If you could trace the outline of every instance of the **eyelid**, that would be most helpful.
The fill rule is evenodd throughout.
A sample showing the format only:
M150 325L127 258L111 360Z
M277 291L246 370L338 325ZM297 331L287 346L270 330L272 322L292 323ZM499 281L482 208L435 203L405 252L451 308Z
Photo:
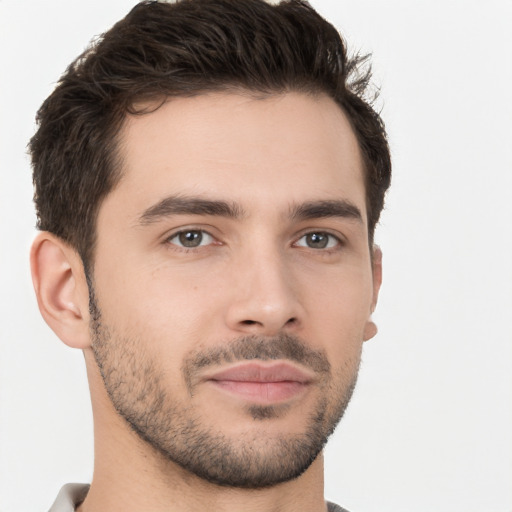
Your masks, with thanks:
M309 229L301 233L295 240L292 245L300 247L311 248L306 245L299 245L298 242L305 237L312 234L322 234L332 238L336 240L336 245L329 247L317 249L314 249L318 251L324 250L322 251L336 250L336 248L343 247L346 243L345 239L341 234L337 233L336 234L329 230L324 228L320 228L318 229Z
M211 245L218 241L216 237L207 230L203 228L195 226L185 226L173 231L169 234L164 237L163 243L166 244L171 245L179 249L190 251L191 250L197 249ZM202 243L196 247L187 247L174 242L172 240L177 238L181 234L188 232L199 232L204 236L208 237L210 240L206 243Z

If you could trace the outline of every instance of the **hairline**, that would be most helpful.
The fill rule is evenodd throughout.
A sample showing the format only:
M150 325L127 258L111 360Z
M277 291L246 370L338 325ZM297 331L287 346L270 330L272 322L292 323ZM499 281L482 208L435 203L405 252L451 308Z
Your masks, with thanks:
M148 115L155 112L173 99L190 98L217 94L236 95L257 100L264 100L292 93L297 93L314 98L325 97L330 99L342 112L349 124L358 146L365 193L365 206L367 217L368 238L370 253L373 245L375 226L370 230L370 211L371 205L369 200L367 179L369 171L368 166L368 159L363 150L360 139L351 117L340 101L319 85L312 82L294 86L289 86L277 89L251 88L232 83L218 84L214 87L208 87L187 93L166 94L135 98L125 110L120 120L113 127L112 140L107 155L111 161L111 175L112 185L108 192L97 202L92 219L90 238L90 247L85 255L81 247L75 247L81 258L86 274L90 271L92 276L97 238L97 223L100 210L105 200L119 185L126 171L123 153L123 134L129 118Z

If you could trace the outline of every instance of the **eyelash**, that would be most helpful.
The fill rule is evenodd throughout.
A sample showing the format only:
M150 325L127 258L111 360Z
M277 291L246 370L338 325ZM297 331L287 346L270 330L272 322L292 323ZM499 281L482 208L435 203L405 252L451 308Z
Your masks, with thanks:
M183 252L194 252L203 247L207 247L213 245L223 245L216 240L214 236L207 231L203 229L191 227L174 233L165 239L165 244L172 245L174 250L177 250ZM291 246L301 247L322 253L330 253L338 251L345 245L343 239L327 231L315 230L303 233ZM178 239L182 235L191 233L200 234L201 238L200 245L188 247L184 245L173 242L174 239ZM314 236L327 237L326 247L310 247L307 243L299 244L300 241L309 236ZM210 239L206 244L203 244L203 239L205 236Z
M194 251L202 247L205 247L214 244L216 240L214 236L207 231L203 229L197 228L187 228L174 233L167 237L164 242L167 244L174 246L175 250L179 250L185 252L189 252ZM200 245L196 246L189 247L173 242L174 239L179 239L180 235L189 234L191 233L199 233L201 236ZM202 240L205 236L211 239L207 244L202 244L203 240Z
M308 248L317 251L325 253L333 252L338 250L344 245L344 241L338 236L331 233L327 231L317 230L312 230L314 231L309 231L301 235L293 245L300 247ZM327 246L325 247L316 248L310 247L306 245L299 245L299 241L309 236L313 236L314 235L319 235L323 237L327 237ZM331 243L334 241L334 244Z

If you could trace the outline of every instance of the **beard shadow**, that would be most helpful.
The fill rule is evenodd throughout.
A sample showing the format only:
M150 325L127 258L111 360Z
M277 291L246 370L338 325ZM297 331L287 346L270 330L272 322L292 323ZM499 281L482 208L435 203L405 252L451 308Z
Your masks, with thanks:
M104 323L92 290L90 296L92 349L107 393L116 411L133 431L165 460L202 479L220 486L255 489L273 486L296 478L306 471L319 454L342 417L352 395L357 379L358 361L346 361L344 374L333 375L325 352L311 349L299 338L286 334L270 338L252 336L239 338L220 346L191 353L183 362L181 369L184 386L188 391L188 396L178 389L170 389L158 355L149 353L147 340L131 336L121 336ZM279 359L291 360L311 369L319 376L318 397L309 412L304 412L304 426L301 432L292 434L285 430L269 435L265 425L285 417L290 409L289 405L260 406L254 405L246 407L246 416L254 422L251 428L241 429L238 434L229 436L222 430L213 426L194 402L196 375L206 367L242 361L258 360L265 361ZM256 423L262 427L253 428Z

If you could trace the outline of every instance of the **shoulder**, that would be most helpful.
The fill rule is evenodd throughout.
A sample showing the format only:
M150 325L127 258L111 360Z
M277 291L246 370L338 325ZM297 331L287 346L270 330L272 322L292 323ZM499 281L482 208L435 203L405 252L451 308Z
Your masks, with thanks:
M60 491L54 503L48 512L74 512L76 508L85 498L89 489L89 484L84 484L71 483L63 486Z
M345 509L333 503L329 502L327 502L327 504L328 512L350 512Z

